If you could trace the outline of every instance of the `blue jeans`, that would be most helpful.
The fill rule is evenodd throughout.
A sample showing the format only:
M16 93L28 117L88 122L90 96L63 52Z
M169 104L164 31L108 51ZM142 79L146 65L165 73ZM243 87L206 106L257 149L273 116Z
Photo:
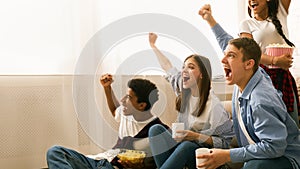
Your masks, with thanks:
M47 162L49 169L58 169L56 168L63 169L89 169L98 169L102 166L100 166L100 161L89 158L73 150L69 149L59 146L52 146L47 152Z
M196 165L195 150L200 147L199 146L199 145L193 142L188 141L184 141L180 143L177 143L172 137L171 133L165 128L161 125L159 124L155 124L157 125L152 126L149 131L149 135L150 147L156 164L159 169L182 169L183 167L187 167L190 169L196 169Z

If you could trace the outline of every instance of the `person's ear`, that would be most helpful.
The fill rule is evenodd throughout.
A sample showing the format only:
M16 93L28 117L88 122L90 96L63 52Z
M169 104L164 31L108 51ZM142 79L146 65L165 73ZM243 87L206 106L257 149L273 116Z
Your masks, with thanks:
M144 111L144 110L147 105L147 103L146 102L142 102L140 103L139 103L138 107L140 111Z
M245 69L252 69L255 64L255 61L252 59L248 59L250 60L245 61Z

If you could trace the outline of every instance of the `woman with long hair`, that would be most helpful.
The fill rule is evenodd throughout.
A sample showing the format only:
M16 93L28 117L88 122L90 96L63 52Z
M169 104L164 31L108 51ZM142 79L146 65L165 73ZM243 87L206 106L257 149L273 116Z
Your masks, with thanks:
M183 167L192 168L196 168L195 151L196 149L201 147L214 148L228 148L233 134L232 121L231 123L230 117L217 97L213 92L211 88L211 67L209 59L203 56L195 54L188 56L184 61L183 66L181 71L179 71L173 66L169 60L155 45L157 35L153 33L149 33L149 39L150 45L155 53L161 66L168 74L167 79L171 84L177 95L176 102L176 110L178 111L177 122L184 123L185 129L176 133L181 134L173 139L171 133L161 125L155 125L150 128L149 135L150 147L157 167L161 169L169 168L176 169L182 169Z

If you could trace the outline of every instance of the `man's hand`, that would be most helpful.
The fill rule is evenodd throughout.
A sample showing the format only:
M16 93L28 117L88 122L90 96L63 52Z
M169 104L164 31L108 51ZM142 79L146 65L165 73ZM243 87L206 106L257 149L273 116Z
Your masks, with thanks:
M105 74L101 76L100 81L101 85L104 87L106 87L110 86L113 82L113 78L111 74Z
M211 27L215 26L216 24L217 23L212 15L211 6L209 4L205 4L199 11L198 13L201 17L202 16L203 19L206 20Z
M198 165L197 167L204 167L206 169L215 169L220 166L230 161L230 150L222 149L211 149L210 154L197 155L196 158L202 158L206 159L203 163Z

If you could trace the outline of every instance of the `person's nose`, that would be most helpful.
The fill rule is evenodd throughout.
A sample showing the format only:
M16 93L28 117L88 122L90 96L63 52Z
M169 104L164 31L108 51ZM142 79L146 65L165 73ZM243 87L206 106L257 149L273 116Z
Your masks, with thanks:
M124 103L125 101L125 97L127 96L123 96L120 100L121 103Z
M223 63L223 64L227 63L227 61L226 56L223 56L222 60L221 58L221 63Z
M188 72L187 68L185 67L183 67L182 70L183 74L184 73Z

